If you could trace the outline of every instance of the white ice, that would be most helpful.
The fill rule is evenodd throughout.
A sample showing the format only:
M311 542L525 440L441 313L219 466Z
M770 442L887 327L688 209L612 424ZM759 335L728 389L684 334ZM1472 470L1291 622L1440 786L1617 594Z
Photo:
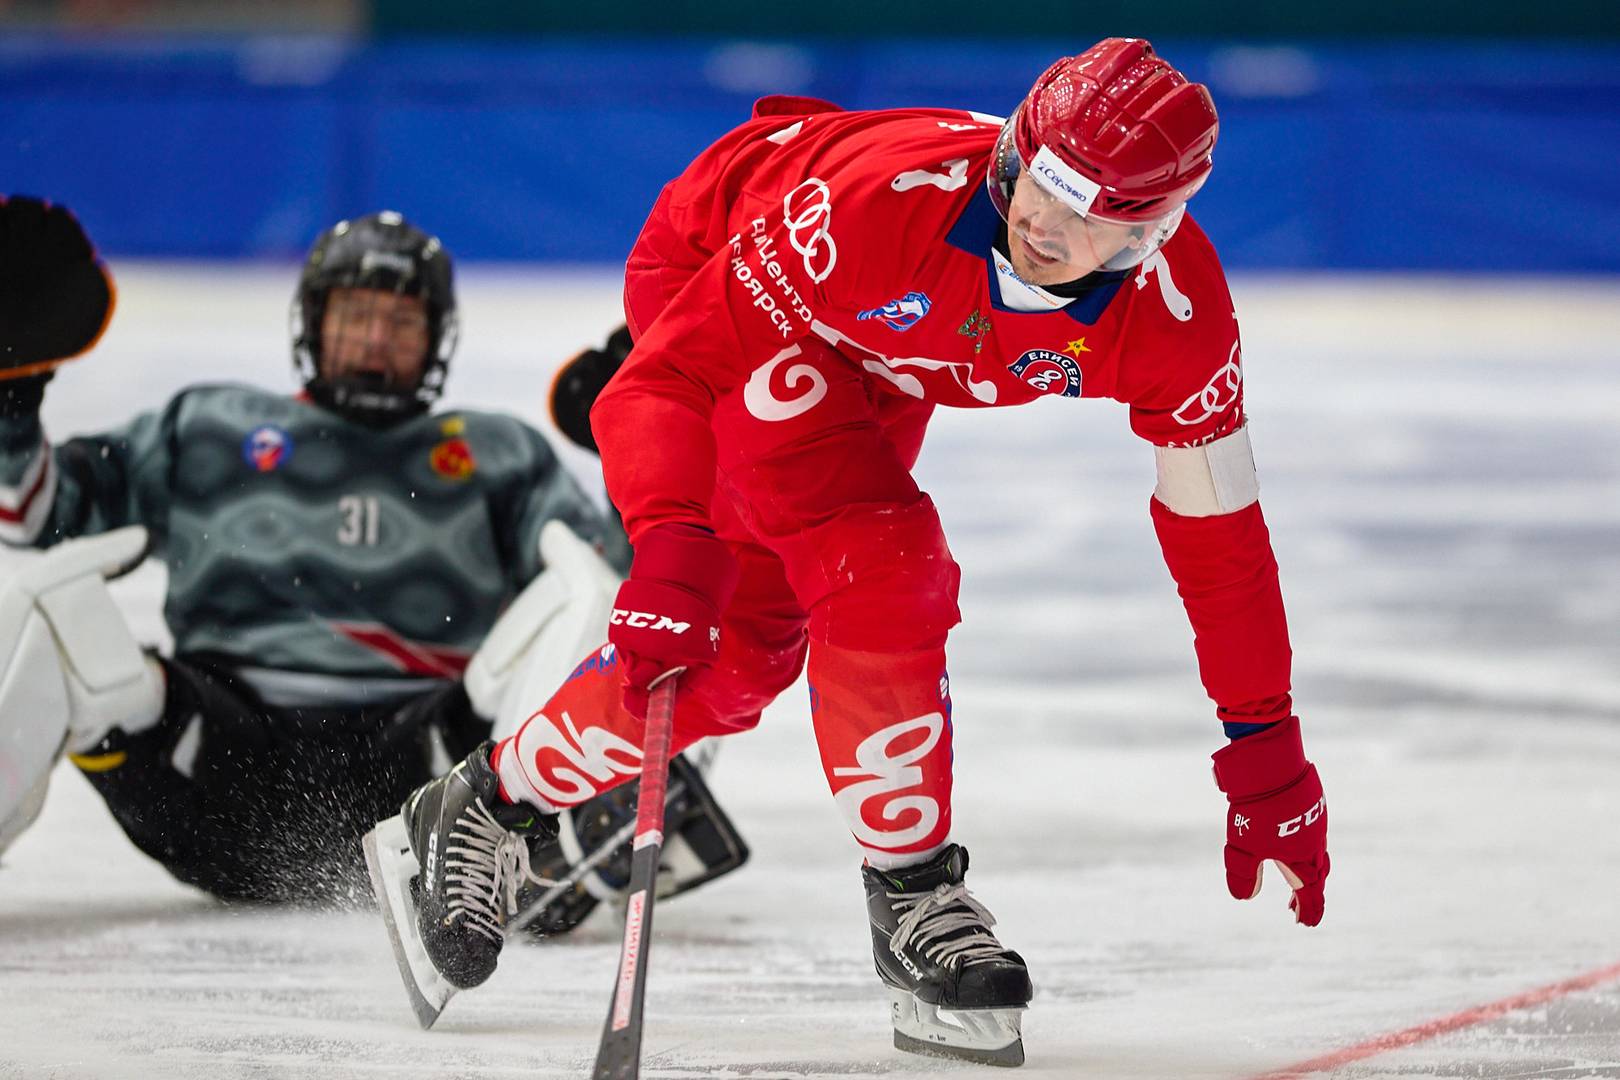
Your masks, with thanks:
M1223 740L1195 673L1189 631L1149 527L1152 458L1114 403L1053 400L1022 410L940 414L920 465L964 568L963 625L953 637L958 838L974 855L970 881L1030 963L1039 994L1026 1018L1027 1077L1245 1078L1620 961L1620 286L1619 282L1305 278L1239 280L1249 410L1296 652L1296 699L1333 808L1326 922L1314 931L1292 925L1278 878L1251 904L1227 898L1221 864L1223 807L1207 759ZM417 1031L375 914L225 910L135 853L82 779L64 766L41 819L0 867L0 1078L561 1077L586 1075L607 1006L619 941L614 913L601 911L572 939L510 950L488 986L454 1000L435 1031ZM648 1077L962 1077L1004 1074L895 1052L871 961L854 848L826 791L799 688L720 754L712 783L755 849L745 871L658 910L646 1047ZM290 386L284 323L294 268L120 264L121 310L103 346L51 386L45 419L54 437L112 426L197 378ZM617 321L616 281L605 273L471 269L463 278L465 337L449 383L452 404L513 409L540 423L551 367ZM1343 1067L1340 1076L1620 1077L1620 981ZM132 619L155 642L161 575L149 567L117 586Z

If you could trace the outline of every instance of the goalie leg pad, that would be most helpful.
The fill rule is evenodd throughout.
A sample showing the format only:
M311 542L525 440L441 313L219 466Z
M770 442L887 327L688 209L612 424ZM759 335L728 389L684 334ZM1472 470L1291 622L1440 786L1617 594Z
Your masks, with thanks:
M164 683L161 666L142 653L104 582L138 562L147 544L144 529L132 528L66 542L41 553L19 553L19 561L0 588L0 848L21 832L42 804L45 778L64 750L71 753L100 741L113 727L135 732L156 725L163 709Z
M630 879L631 843L640 784L635 780L560 814L559 838L533 853L531 863L538 875L565 884L565 888L529 886L519 895L520 914L512 923L542 937L568 932L581 923L602 900L620 901ZM706 784L701 770L684 754L671 760L666 826L657 886L659 899L681 895L741 867L750 856L747 845Z
M66 743L69 708L66 686L59 667L54 641L47 625L28 602L24 607L9 588L0 600L0 619L21 615L0 682L0 854L35 820L42 806L49 776Z
M470 662L464 677L468 697L475 712L494 722L493 737L498 741L515 733L533 712L533 702L547 700L571 673L578 662L606 639L607 621L621 579L593 548L558 520L543 527L539 542L545 570L518 596L493 627Z

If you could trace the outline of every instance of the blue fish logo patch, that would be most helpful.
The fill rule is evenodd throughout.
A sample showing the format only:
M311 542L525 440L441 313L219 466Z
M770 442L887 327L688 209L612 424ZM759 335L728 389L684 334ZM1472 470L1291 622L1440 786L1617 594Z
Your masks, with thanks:
M926 294L918 291L911 291L899 298L888 302L880 307L859 312L857 320L879 319L893 331L903 332L909 329L929 313L932 305Z

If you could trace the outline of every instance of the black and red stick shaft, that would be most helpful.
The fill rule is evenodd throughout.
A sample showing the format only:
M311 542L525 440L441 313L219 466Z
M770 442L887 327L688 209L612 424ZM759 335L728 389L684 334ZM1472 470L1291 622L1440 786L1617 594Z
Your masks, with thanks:
M654 688L648 705L630 880L627 893L626 922L617 978L593 1073L593 1080L636 1080L639 1074L647 967L663 833L677 675L670 675Z

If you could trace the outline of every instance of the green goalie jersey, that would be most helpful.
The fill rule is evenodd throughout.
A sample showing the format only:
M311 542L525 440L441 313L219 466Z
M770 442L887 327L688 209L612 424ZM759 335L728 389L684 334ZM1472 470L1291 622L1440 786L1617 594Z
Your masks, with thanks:
M288 696L287 678L315 679L311 691L333 692L336 685L457 677L507 602L542 570L537 537L543 524L558 518L600 547L619 570L629 562L622 531L591 504L539 432L508 416L463 411L426 414L382 430L361 426L306 401L236 385L191 388L121 429L50 446L36 417L0 420L0 541L38 547L135 523L146 527L170 578L164 613L179 656L209 657L262 677L249 681Z

